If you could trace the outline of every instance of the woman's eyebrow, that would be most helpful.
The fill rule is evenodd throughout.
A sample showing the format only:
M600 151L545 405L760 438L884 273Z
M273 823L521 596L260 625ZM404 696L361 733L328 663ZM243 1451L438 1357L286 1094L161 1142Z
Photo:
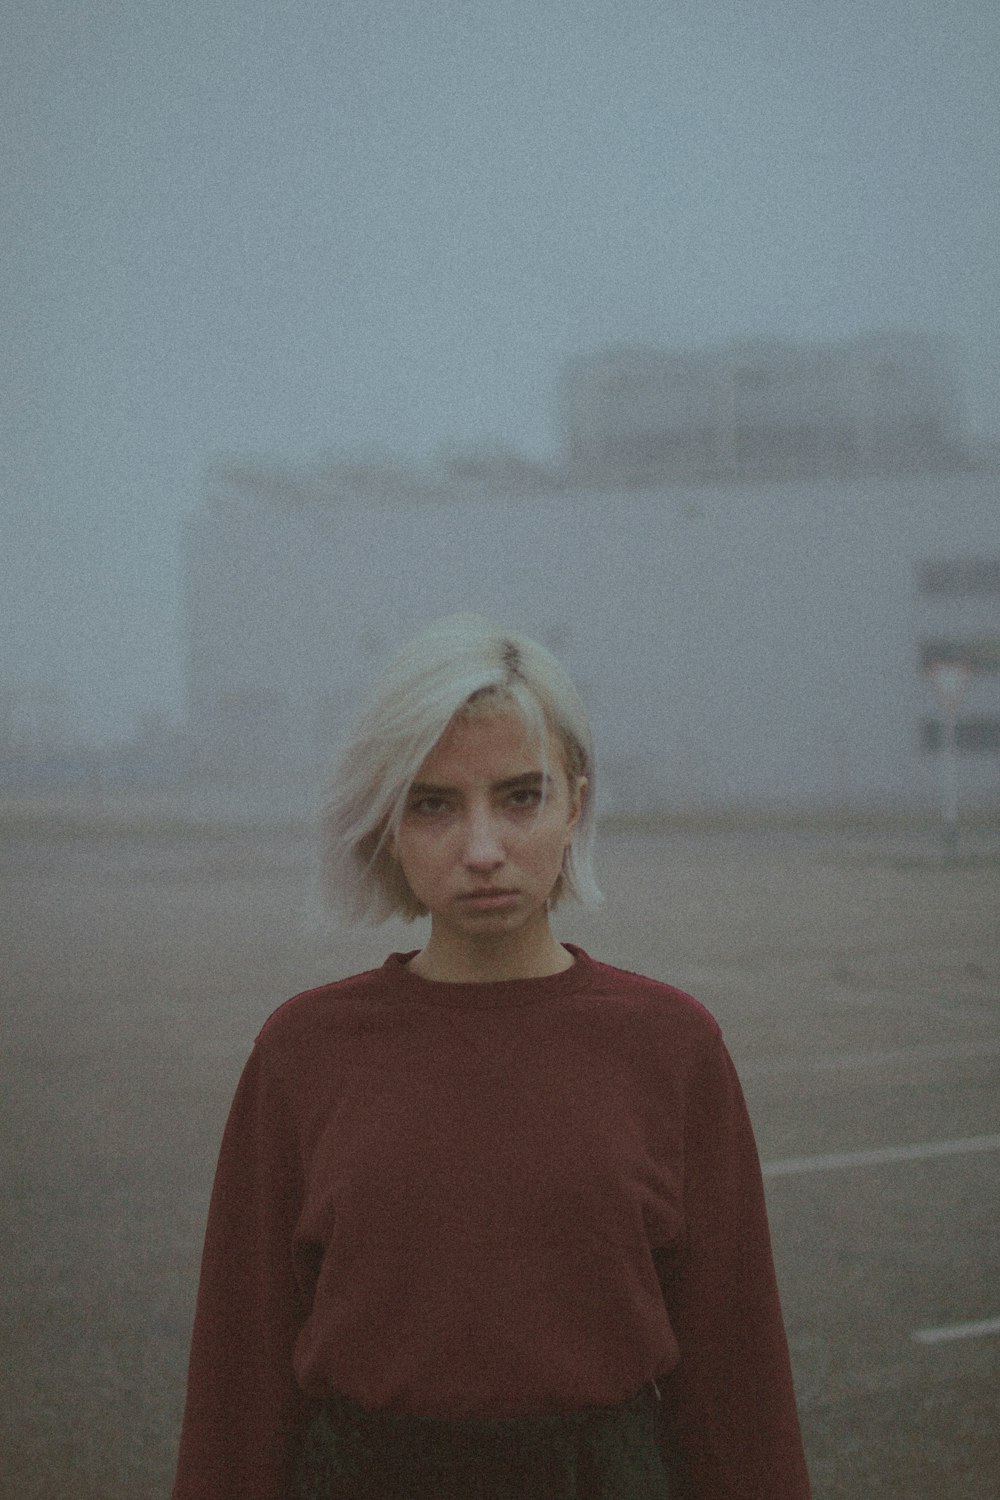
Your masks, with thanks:
M538 786L551 782L551 778L540 771L529 771L494 783L492 789L496 791L506 791L528 786ZM410 789L410 796L431 796L454 795L458 792L458 788L449 785L424 782L413 782Z
M500 791L510 790L528 786L538 786L550 782L552 778L539 771L531 771L508 778L494 784L494 789Z

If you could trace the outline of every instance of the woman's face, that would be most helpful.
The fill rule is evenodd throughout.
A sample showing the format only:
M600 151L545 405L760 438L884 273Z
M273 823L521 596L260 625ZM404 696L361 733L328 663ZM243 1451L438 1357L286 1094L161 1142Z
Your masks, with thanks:
M539 922L548 931L547 902L562 870L564 853L581 812L586 779L568 784L562 748L555 734L548 734L549 780L545 780L541 756L516 708L483 715L457 717L420 767L409 794L395 845L396 855L412 892L429 911L436 932L443 925L456 937L494 939Z

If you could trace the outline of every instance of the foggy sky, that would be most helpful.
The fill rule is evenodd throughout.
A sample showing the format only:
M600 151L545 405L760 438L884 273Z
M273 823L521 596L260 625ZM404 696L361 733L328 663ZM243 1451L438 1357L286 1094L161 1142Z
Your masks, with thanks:
M545 458L556 451L553 384L565 355L615 340L704 346L741 336L838 337L881 326L942 330L956 339L971 431L1000 434L1000 5L988 0L500 0L178 0L161 7L128 0L35 0L6 10L0 72L5 181L3 278L7 353L0 382L4 626L0 642L0 683L46 681L66 687L80 732L120 735L142 708L181 709L177 522L198 504L205 461L234 449L304 461L330 450L430 457L442 444L503 441Z

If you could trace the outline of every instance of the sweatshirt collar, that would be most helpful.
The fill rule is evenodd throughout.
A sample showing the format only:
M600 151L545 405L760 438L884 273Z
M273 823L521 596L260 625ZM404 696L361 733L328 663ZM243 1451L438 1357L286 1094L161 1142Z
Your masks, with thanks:
M494 1008L524 1005L554 999L579 990L590 976L592 961L582 948L565 942L562 946L574 957L574 964L554 974L536 978L473 982L452 982L427 979L412 972L407 965L419 950L391 953L383 965L383 972L401 998L429 1004L459 1006L467 1008Z

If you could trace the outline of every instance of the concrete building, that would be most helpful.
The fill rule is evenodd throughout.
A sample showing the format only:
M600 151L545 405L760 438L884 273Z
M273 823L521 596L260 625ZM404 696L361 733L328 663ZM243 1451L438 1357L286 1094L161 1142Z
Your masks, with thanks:
M717 350L680 352L653 348L618 347L568 361L560 386L562 424L569 464L574 474L645 482L820 477L962 468L963 445L956 383L944 342L916 333L880 333L834 344L794 345L770 341L740 342Z
M970 669L956 724L962 805L996 805L1000 796L1000 465L964 457L951 387L930 342L898 337L859 341L839 349L771 350L767 381L755 386L744 350L691 364L689 356L656 353L635 374L632 404L609 396L608 370L621 367L620 351L573 364L563 385L573 396L566 465L550 472L513 454L450 454L434 472L334 464L294 470L258 462L218 462L209 475L204 509L190 521L186 539L189 648L189 740L199 772L243 787L270 782L309 790L323 775L373 673L396 646L428 620L459 609L476 609L547 642L566 663L591 707L601 757L600 802L605 810L907 806L934 803L943 720L926 671L936 661L964 662ZM637 452L660 466L643 480L632 460Z
M930 639L997 641L999 593L965 598L927 593L929 568L997 565L997 472L956 476L560 492L424 495L362 503L343 493L318 494L305 481L301 503L290 490L281 504L215 491L188 531L190 735L200 771L241 785L270 780L310 788L326 767L373 671L393 648L426 621L452 610L475 608L543 640L565 660L591 707L601 756L600 804L606 810L931 804L937 797L934 746L940 714L922 671ZM995 659L982 655L958 722L962 805L1000 801L1000 680Z

